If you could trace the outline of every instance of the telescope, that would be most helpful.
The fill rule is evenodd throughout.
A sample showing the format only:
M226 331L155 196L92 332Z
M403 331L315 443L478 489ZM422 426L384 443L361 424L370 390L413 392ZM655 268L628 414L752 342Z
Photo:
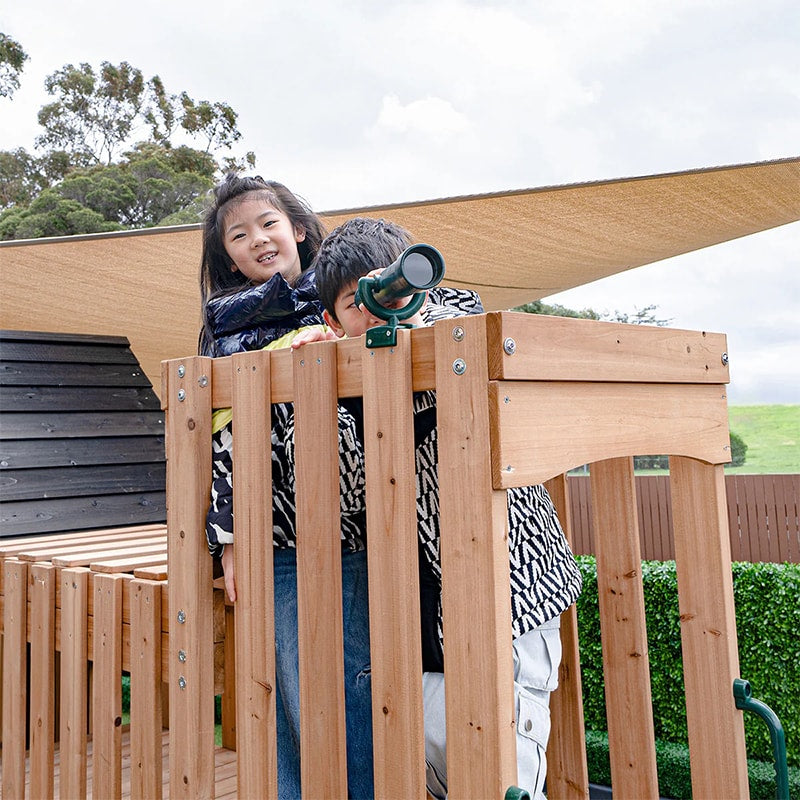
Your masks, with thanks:
M366 346L370 348L396 345L396 328L414 326L399 321L415 315L425 302L425 291L441 283L445 273L444 259L437 249L429 245L420 243L409 247L378 276L359 278L355 300L357 307L365 306L374 316L387 321L387 325L371 328L366 335ZM413 297L405 306L398 308L388 307L409 295Z

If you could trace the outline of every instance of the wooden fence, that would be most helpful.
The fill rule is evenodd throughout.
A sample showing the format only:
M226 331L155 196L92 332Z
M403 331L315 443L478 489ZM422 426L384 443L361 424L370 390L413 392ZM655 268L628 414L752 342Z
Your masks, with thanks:
M800 563L800 477L796 474L774 475L747 475L725 475L731 555L733 561ZM638 519L642 557L647 560L674 560L675 556L669 475L642 475L635 478L638 501ZM574 550L577 554L594 554L590 480L588 476L570 475L568 479L573 526Z

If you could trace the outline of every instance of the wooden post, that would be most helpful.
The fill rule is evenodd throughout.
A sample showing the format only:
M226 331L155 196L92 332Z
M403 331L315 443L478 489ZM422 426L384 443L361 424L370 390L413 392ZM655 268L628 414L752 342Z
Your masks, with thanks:
M294 389L297 535L298 645L300 676L301 722L301 777L303 794L308 797L347 797L347 786L342 599L342 585L337 404L337 365L336 346L332 341L306 345L294 353L293 370Z
M387 799L425 797L424 744L422 704L422 675L414 447L414 425L412 409L411 332L399 330L395 347L363 350L364 432L366 479L371 648L375 797Z
M559 684L557 690L551 695L550 708L552 722L550 738L547 750L547 787L549 796L566 800L588 800L588 769L586 751L577 616L577 608L575 603L562 613L560 631L562 647L562 658L559 668ZM569 492L566 474L562 474L545 483L554 504L568 543L573 545Z
M747 798L749 791L742 713L736 709L732 693L733 679L740 678L723 465L712 466L686 457L670 457L670 467L683 660L693 797Z
M162 716L161 701L162 693L161 670L161 582L134 580L129 583L131 617L130 676L131 680L130 717L131 766L130 791L132 800L162 800Z
M208 552L204 530L210 494L211 470L211 358L191 357L164 362L162 402L167 410L167 494L169 585L169 653L170 797L174 800L214 797L214 711L212 565Z
M55 593L56 569L48 564L32 564L30 568L31 630L30 719L30 793L32 797L52 797L54 793L54 754L55 726L54 722L55 688Z
M4 800L23 800L25 795L26 725L27 697L27 623L28 567L26 563L8 558L4 564L4 635L2 691L4 696L3 709L3 739L2 780Z
M87 722L88 692L88 582L89 570L85 568L61 569L61 695L60 758L60 791L63 797L85 798L87 791Z
M438 412L443 621L446 646L445 675L447 730L448 795L449 799L503 797L508 787L517 781L513 681L509 562L507 538L507 492L492 488L489 418L487 350L485 317L478 316L439 321L435 324L436 380Z
M611 770L615 797L636 800L643 798L658 798L658 789L643 589L637 509L632 456L595 462L590 467L595 545Z
M93 577L93 660L94 670L92 714L92 795L110 800L121 798L122 790L121 740L122 726L122 692L121 687L122 665L122 604L123 576L95 573Z
M277 796L277 750L275 732L276 727L272 510L270 487L272 483L270 429L270 353L261 351L236 354L232 359L232 385L234 456L233 493L235 528L234 556L237 597L235 609L237 770L239 797L271 797Z

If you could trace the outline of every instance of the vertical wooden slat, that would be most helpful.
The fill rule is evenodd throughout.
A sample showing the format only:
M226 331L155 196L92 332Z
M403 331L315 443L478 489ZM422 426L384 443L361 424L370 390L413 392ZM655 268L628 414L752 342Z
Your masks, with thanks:
M169 717L171 734L169 742L170 784L169 795L174 800L214 797L214 711L212 566L204 534L211 482L211 359L193 357L163 362L162 371L164 391L162 401L167 407L167 493L169 593ZM185 660L178 660L182 651Z
M303 794L309 797L345 797L347 793L347 762L345 718L341 548L337 406L337 352L334 342L325 342L305 346L294 353L295 439L297 528L298 645L299 650L301 716L301 777Z
M30 792L32 797L52 797L54 793L54 752L55 730L54 718L55 686L55 592L56 570L49 564L33 564L30 569L30 589L31 611L30 631L31 649L30 692Z
M661 551L663 554L662 560L674 560L674 538L672 530L672 522L669 475L665 476L658 476L658 497L657 502L659 511L659 515L661 534Z
M507 540L507 492L492 487L489 416L486 317L478 316L436 322L434 326L438 417L444 634L446 644L445 677L447 732L448 798L502 797L517 780L512 661L509 559Z
M162 750L161 743L162 721L161 698L162 681L161 670L161 582L133 580L129 583L131 618L130 670L131 686L130 715L130 744L131 748L130 789L132 800L162 800Z
M26 713L27 709L27 613L28 579L27 563L8 558L4 563L4 636L2 685L3 699L3 721L2 783L4 800L22 800L25 794Z
M240 797L275 797L277 793L277 767L275 677L274 589L271 485L272 481L271 456L270 353L261 351L237 354L232 360L233 433L234 437L233 480L235 530L234 558L237 595L235 619L238 793Z
M776 500L772 476L759 475L763 504L762 506L766 529L769 537L769 558L771 562L778 563L782 562L782 555L785 548L782 545L783 533L777 523L776 514Z
M88 686L88 582L89 570L85 568L61 569L61 695L60 756L60 794L66 798L85 798L87 790L87 728Z
M684 457L670 457L678 587L693 797L749 797L746 756L742 715L735 707L732 695L733 679L739 677L737 641L723 467L709 465Z
M743 536L739 521L739 517L737 493L737 475L728 475L726 478L726 491L727 513L729 521L730 533L731 551L732 561L740 561L745 560L744 555L744 549Z
M121 797L122 789L121 742L122 722L122 698L121 685L122 663L122 590L125 579L120 575L109 575L97 573L93 577L93 660L94 668L92 716L92 777L93 797L101 797L110 800Z
M640 542L637 526L636 498L632 458L616 458L593 463L590 470L599 604L612 782L615 798L658 798L658 788L641 562Z
M773 476L775 488L777 524L784 533L786 540L785 560L794 563L800 563L800 510L797 505L800 500L800 477L796 475Z
M574 604L561 614L561 627L562 659L559 668L559 684L550 701L552 723L550 739L547 750L547 787L549 796L566 800L586 800L588 796L588 771L585 741L577 614L577 608ZM569 498L569 485L565 473L546 482L546 487L553 501L568 543L572 546L572 523Z
M375 794L377 798L425 797L425 790L421 647L413 418L412 407L410 331L400 330L396 347L364 350L362 362L364 401L364 443L365 449L372 679Z

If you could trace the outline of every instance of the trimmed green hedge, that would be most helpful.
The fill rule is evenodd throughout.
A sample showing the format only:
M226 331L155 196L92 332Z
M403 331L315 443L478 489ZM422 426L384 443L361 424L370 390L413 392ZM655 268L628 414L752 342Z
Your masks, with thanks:
M656 740L656 757L660 797L669 798L688 798L692 797L689 754L688 747L684 744L668 743ZM591 783L611 786L611 777L607 734L590 730L586 734L587 761ZM774 800L776 793L776 777L773 765L749 758L748 763L749 788L751 800ZM793 798L800 798L800 768L789 767L789 795Z
M780 719L785 731L788 764L800 767L800 564L733 563L733 578L741 676L750 682L754 697L768 704ZM675 562L642 562L655 734L661 742L686 745L687 735ZM577 605L586 728L595 731L606 731L606 722L595 560L589 556L579 556L578 561L584 580L584 589ZM761 719L748 711L744 716L748 758L772 763L773 753L768 728Z

